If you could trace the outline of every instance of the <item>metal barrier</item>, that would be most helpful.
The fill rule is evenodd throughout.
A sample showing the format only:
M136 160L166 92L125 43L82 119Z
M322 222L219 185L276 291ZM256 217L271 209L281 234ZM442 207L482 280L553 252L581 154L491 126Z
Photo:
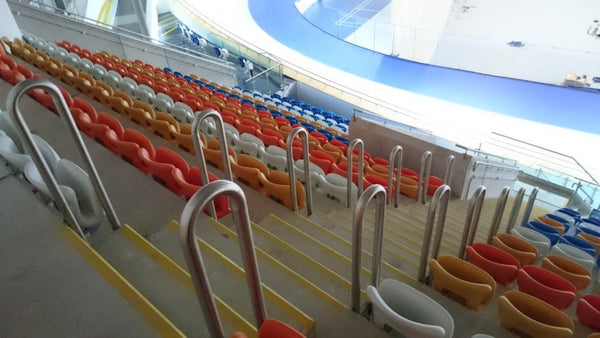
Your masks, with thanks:
M417 191L417 198L419 203L425 204L428 187L428 183L430 174L432 158L432 153L429 151L425 151L422 156L421 161L419 173L419 179Z
M451 192L449 185L441 185L436 191L429 206L427 218L425 226L424 236L418 275L418 280L423 283L429 285L431 281L431 277L426 275L426 270L430 248L434 222L437 209L440 208L437 221L436 234L434 241L434 246L431 255L432 259L436 259L438 255L445 223L446 213Z
M222 119L219 113L211 109L207 110L204 110L196 114L192 123L192 137L196 154L199 160L199 167L203 186L209 183L208 171L207 168L200 137L200 126L201 122L208 118L212 118L215 122L218 139L220 140L220 147L225 173L228 180L233 181L233 176L227 146L227 142ZM216 218L216 212L214 203L210 203L209 209L211 216Z
M523 214L521 225L525 225L529 220L533 207L535 203L538 191L538 187L534 187L529 195L527 204Z
M394 207L398 208L399 202L400 192L401 176L401 172L403 157L403 149L400 145L396 145L392 150L390 154L389 161L388 184L387 203L389 204L394 197ZM396 169L396 181L395 185L393 185L394 171ZM391 192L394 191L394 194Z
M480 217L486 192L486 188L481 185L476 190L474 194L469 203L469 204L465 220L465 224L461 240L457 257L464 259L466 258L465 255L466 246L473 243L479 222Z
M522 202L525 192L525 188L521 187L518 191L516 196L513 202L509 219L507 224L506 233L510 233L516 222L521 206Z
M303 127L295 127L289 134L287 138L286 156L287 158L287 166L290 183L290 188L292 207L293 211L298 211L298 205L296 187L296 181L294 167L293 153L292 148L294 139L298 134L302 134L302 142L303 158L305 182L305 189L307 212L308 216L312 215L312 193L311 184L310 165L309 156L308 133Z
M258 328L266 320L266 312L253 240L245 195L238 185L230 181L218 180L204 186L194 194L183 209L180 222L179 238L205 320L209 332L211 337L225 337L223 327L215 304L207 273L202 258L196 234L196 221L204 208L218 196L225 195L229 198L233 211L233 220L238 232L247 283L251 298L254 315Z
M91 158L83 141L68 107L58 87L49 81L35 78L20 82L9 91L7 101L7 108L24 144L25 149L31 156L33 161L41 175L53 199L57 204L65 219L84 240L85 235L68 204L54 176L35 142L18 105L20 100L27 91L35 89L43 89L51 96L61 119L75 141L76 147L82 158L96 193L100 200L108 219L114 230L120 228L121 224L110 201Z
M380 279L380 269L382 257L383 233L384 221L386 205L386 191L380 184L375 184L371 186L362 194L357 202L353 216L352 247L352 287L351 291L352 305L352 310L358 314L360 311L360 280L361 264L362 242L362 227L365 210L371 200L375 198L377 205L375 219L372 257L371 280L371 285L377 287Z
M358 189L357 194L357 198L362 194L363 190L363 172L364 168L363 164L364 160L364 144L362 140L357 138L350 142L347 152L347 205L348 209L351 205L352 193L352 180L353 176L352 172L353 164L353 152L354 148L358 147L359 151L358 156L358 176L357 185Z
M450 187L453 176L455 157L454 155L449 155L447 161L446 169L444 175L443 180L443 184L448 184Z
M487 239L487 244L491 244L493 238L497 233L501 224L502 219L504 212L507 200L510 192L510 186L505 186L502 190L498 199L492 220L490 227L489 233Z

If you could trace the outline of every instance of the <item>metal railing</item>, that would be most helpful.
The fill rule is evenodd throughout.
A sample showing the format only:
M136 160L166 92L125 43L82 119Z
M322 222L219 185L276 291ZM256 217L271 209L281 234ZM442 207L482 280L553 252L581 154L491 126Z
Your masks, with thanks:
M97 172L96 168L78 130L72 115L58 87L49 81L35 78L26 80L17 84L9 91L7 101L7 109L21 137L24 147L31 156L33 161L41 175L53 199L57 204L65 219L84 240L85 235L66 200L48 164L43 157L35 142L19 107L19 103L24 94L30 90L37 89L42 89L49 93L55 105L59 115L65 126L73 138L77 149L83 161L95 191L100 200L106 215L114 230L118 229L121 225Z
M432 158L432 153L429 151L425 151L422 156L420 165L419 174L419 179L417 191L417 198L419 203L425 204L428 187L431 168Z
M463 150L465 151L463 156L465 156L470 152L474 155L472 156L480 157L483 155L484 158L487 159L491 157L500 160L501 163L508 162L508 161L513 162L514 165L517 165L518 162L516 160L508 158L487 152L483 151L479 149L470 148L466 146L457 144L454 145L458 148L464 149Z
M388 178L388 199L387 203L389 204L393 197L394 201L394 207L398 207L399 203L401 179L402 173L401 173L403 157L403 149L399 144L392 149L389 159ZM393 185L394 175L396 169L396 178L395 185Z
M220 115L214 110L210 109L208 110L204 110L196 114L192 123L192 137L196 155L198 158L200 173L203 186L209 183L208 171L200 137L201 132L200 129L201 122L211 117L215 123L217 137L220 141L220 149L225 173L227 180L233 181L233 177L230 160L227 147L227 142L222 119ZM209 209L212 217L216 218L217 214L215 208L214 203L210 203Z
M428 285L431 283L431 276L426 276L426 270L430 253L431 240L436 214L439 208L436 231L433 248L431 255L432 259L436 259L438 255L444 228L447 209L451 193L450 187L446 185L441 185L436 191L429 206L425 227L423 243L420 258L418 277L419 281Z
M461 240L457 257L465 260L465 251L467 246L473 243L479 222L480 217L486 193L486 188L483 186L479 186L474 193L474 194L469 203L465 220L465 224Z
M349 208L351 205L352 196L353 164L353 159L354 149L358 146L358 170L357 174L358 178L357 183L357 198L359 198L363 191L363 177L364 149L364 144L362 140L357 138L350 142L347 152L347 207Z
M488 233L487 243L491 244L493 238L497 233L500 227L502 219L505 209L507 200L510 193L510 186L505 186L502 190L498 198L490 227L489 234Z
M302 143L303 159L305 182L305 191L307 211L308 216L312 215L312 191L310 169L309 153L308 136L308 132L302 127L296 127L288 134L286 145L287 143L286 152L287 168L289 177L292 208L293 211L298 212L298 206L296 184L295 169L293 155L293 141L298 134L302 135Z
M528 198L528 203L527 201L526 207L523 213L521 224L521 225L525 225L529 220L533 207L535 203L538 191L538 187L534 187L531 192Z
M476 171L477 167L491 168L502 169L508 171L517 171L521 170L518 167L492 163L488 162L480 161L474 161L472 165L472 171Z
M255 250L246 200L244 193L238 185L230 181L218 180L205 185L192 196L184 208L180 219L179 238L192 279L207 327L211 337L225 337L223 328L210 287L209 280L201 254L196 233L196 220L202 214L202 210L218 196L226 195L231 203L233 211L232 216L238 233L247 284L250 294L255 319L258 327L266 320L266 311Z
M445 172L443 178L443 184L451 185L451 183L453 176L454 168L455 156L453 155L449 155L447 161Z
M525 192L525 188L521 187L518 191L516 196L513 202L506 229L506 233L510 233L512 229L516 223L521 206L524 196Z
M365 210L371 200L375 199L377 204L375 218L372 256L371 279L371 285L377 287L379 283L382 254L384 222L386 207L386 191L381 185L375 184L366 189L361 195L356 204L353 216L352 239L352 287L351 291L352 309L355 313L360 313L360 281L362 249L362 233L363 221Z

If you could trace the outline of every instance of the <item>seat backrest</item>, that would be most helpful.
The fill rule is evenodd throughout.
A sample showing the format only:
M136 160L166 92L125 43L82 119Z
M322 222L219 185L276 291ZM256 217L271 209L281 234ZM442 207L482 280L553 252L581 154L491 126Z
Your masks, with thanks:
M11 138L7 134L2 134L0 137L0 156L4 157L8 162L19 170L23 171L27 163L32 161L29 155L21 153Z
M23 152L24 150L17 130L10 119L7 112L0 110L0 128L12 141L16 147L20 151L18 152Z
M32 138L40 151L42 156L50 168L53 172L56 170L56 166L59 160L60 160L60 156L56 152L45 140L37 135L32 134Z
M123 141L131 142L138 145L149 153L151 159L155 159L155 151L153 146L151 142L141 133L135 130L131 129L125 129L123 136Z

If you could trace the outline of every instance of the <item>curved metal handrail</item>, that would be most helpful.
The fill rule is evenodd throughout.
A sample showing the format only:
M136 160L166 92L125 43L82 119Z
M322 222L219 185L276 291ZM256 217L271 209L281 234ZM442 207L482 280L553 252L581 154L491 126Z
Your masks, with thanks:
M296 212L298 209L298 205L296 187L296 181L294 168L293 151L292 149L293 145L293 141L298 134L302 135L303 162L304 166L305 185L305 189L307 212L308 216L312 215L312 193L311 184L310 165L309 156L308 133L303 127L296 127L288 135L286 143L286 154L287 166L290 183L290 189L292 205L292 210Z
M457 257L464 259L465 255L466 246L473 243L479 222L480 217L483 204L485 198L486 190L485 186L481 185L475 190L474 194L469 203L469 204L465 220L465 224L461 240Z
M429 276L426 277L426 270L430 248L434 222L437 209L440 208L438 216L433 251L430 256L434 259L436 259L438 255L445 223L446 213L451 191L449 185L441 185L436 191L429 206L425 229L418 275L418 280L421 282L429 285L431 280Z
M508 197L510 192L510 186L505 186L502 190L498 199L492 220L487 240L487 244L491 244L493 238L497 233L499 229L501 223L505 208Z
M515 224L517 220L518 214L520 210L522 202L525 192L525 188L521 187L518 191L513 203L510 214L509 219L507 224L506 233L510 233Z
M201 176L202 184L205 185L209 183L208 171L206 164L206 160L204 155L200 137L200 126L201 122L208 118L212 118L215 122L216 126L217 136L220 141L220 149L227 180L233 181L233 176L227 146L227 142L222 119L219 113L212 109L207 110L204 110L195 114L192 124L192 138L196 154L199 160L199 167ZM209 209L210 211L210 215L216 218L216 212L214 203L210 203Z
M419 179L417 191L417 198L419 203L425 204L426 200L425 196L426 196L428 188L428 183L431 169L432 155L431 151L425 151L422 156L421 161L419 173Z
M238 185L230 181L218 180L205 185L192 196L182 211L179 232L179 238L205 320L211 337L225 337L223 329L215 303L204 264L202 258L196 234L195 222L205 206L221 195L226 195L229 199L233 212L233 220L237 228L248 288L250 292L255 319L259 328L266 318L266 312L252 234L245 195Z
M403 157L403 150L402 146L398 145L392 149L389 159L388 178L388 185L387 204L391 203L391 199L394 198L394 207L398 207L399 203L401 178L401 172ZM396 169L396 181L395 185L393 185L394 171ZM394 194L391 192L394 191ZM391 187L394 186L394 188Z
M377 287L379 282L380 274L380 269L382 257L383 231L386 206L386 192L382 185L375 184L366 189L358 200L355 209L353 216L352 247L352 287L351 291L352 305L352 310L358 314L360 311L360 282L362 243L362 227L365 210L371 200L375 199L377 203L374 228L371 276L371 285Z
M357 198L359 198L363 191L363 177L364 147L364 143L361 139L357 138L350 142L347 152L347 205L348 209L351 205L352 193L352 180L353 176L352 172L353 164L353 152L354 148L358 147L359 151L358 158L358 176L357 185L358 189L357 194Z
M23 142L24 147L31 155L33 161L41 175L53 198L66 219L81 237L85 239L85 235L68 204L54 176L35 142L18 105L20 100L27 91L34 89L44 89L51 97L61 119L71 135L75 140L75 144L85 165L96 193L100 200L108 219L114 230L118 229L121 225L97 172L96 168L89 154L68 107L58 87L48 80L35 78L23 81L17 84L9 91L7 101L7 108Z
M447 161L446 169L444 175L443 179L443 183L449 185L450 187L452 181L454 168L455 156L453 155L449 155Z
M528 199L525 210L524 209L521 225L525 225L529 220L533 207L535 203L538 191L538 187L534 187L529 196Z

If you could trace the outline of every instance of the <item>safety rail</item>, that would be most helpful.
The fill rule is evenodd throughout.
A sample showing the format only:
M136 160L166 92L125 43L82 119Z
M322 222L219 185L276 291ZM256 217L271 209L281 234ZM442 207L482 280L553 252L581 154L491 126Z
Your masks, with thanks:
M465 220L465 223L457 257L465 259L465 251L467 246L473 243L479 222L480 217L486 193L486 188L481 185L476 190L474 194L469 203Z
M121 224L110 201L98 174L95 166L79 132L69 108L57 86L47 80L34 78L23 81L17 84L9 91L7 101L7 109L18 131L26 150L31 156L34 163L41 175L53 199L57 204L65 219L84 240L85 235L79 223L75 217L51 170L33 139L29 128L18 105L24 94L30 90L37 89L42 89L49 93L61 119L73 138L78 151L85 165L96 193L100 200L107 217L114 230L120 229Z
M312 215L312 191L310 169L309 153L308 136L308 132L302 127L295 127L289 134L287 138L286 156L287 158L287 167L290 183L290 192L291 196L292 210L296 212L298 211L298 206L294 165L293 154L293 141L298 134L302 135L302 143L303 159L305 182L305 191L307 211L308 216Z
M486 159L490 157L492 157L500 160L501 163L505 163L503 162L508 161L514 162L514 165L517 165L518 162L516 160L507 158L499 155L483 151L479 149L474 149L463 145L455 144L456 147L465 150L464 156L465 156L469 153L467 152L472 152L474 156L478 156L483 155Z
M445 172L443 178L443 184L451 185L451 183L453 176L454 168L455 156L453 155L449 155L447 160Z
M435 260L438 255L445 223L447 209L451 193L451 188L447 185L441 185L436 191L429 206L425 227L424 236L420 258L418 277L419 281L428 285L431 285L431 276L426 276L426 270L430 253L431 239L436 213L439 207L436 231L433 249L431 256Z
M225 337L224 330L215 303L207 274L201 254L196 233L196 221L201 214L203 209L218 196L226 195L232 205L233 213L233 221L237 229L247 283L249 290L255 319L258 327L266 320L266 311L257 262L247 205L245 196L241 188L233 182L224 180L218 180L205 185L192 196L184 208L180 220L179 237L185 257L210 336L215 337Z
M351 205L352 196L353 164L353 159L354 149L358 146L358 168L357 177L358 175L357 184L357 200L363 192L364 151L364 143L361 139L357 138L350 142L347 152L347 207L349 208Z
M220 141L220 149L225 173L227 180L233 181L233 176L231 168L230 158L228 153L226 135L224 129L224 125L221 116L214 110L210 109L208 110L204 110L195 114L192 124L192 137L196 155L198 156L199 168L203 186L204 185L209 183L208 171L200 137L200 128L202 121L208 118L212 118L215 123L215 128L217 132L217 136ZM214 203L210 203L209 210L211 216L216 218L217 215Z
M520 171L520 168L515 166L510 166L492 163L488 162L480 161L474 161L472 165L472 171L476 171L477 167L482 166L486 168L494 168L501 169L509 171Z
M417 199L419 203L425 204L429 181L430 171L431 171L432 155L431 151L425 151L422 156L420 166L419 175L419 179L417 191Z
M505 186L502 190L499 196L497 201L495 210L492 219L488 236L487 241L488 244L491 244L493 238L497 233L500 227L502 219L505 209L509 194L510 194L510 186Z
M525 209L523 213L521 225L525 225L529 220L533 207L535 203L538 191L538 187L534 187L529 195L527 204Z
M393 197L394 201L394 207L398 207L399 203L400 193L400 189L401 173L403 157L403 150L402 146L398 145L392 149L389 159L388 178L388 184L387 203L389 204ZM395 169L396 171L396 178L395 185L393 184L394 174Z
M352 287L351 291L352 309L355 313L360 313L360 283L362 248L362 233L363 221L365 210L371 200L375 199L377 204L376 209L374 228L372 256L371 279L371 285L378 287L380 276L380 269L382 257L383 235L384 221L386 209L386 191L381 185L375 184L366 189L361 195L356 204L353 216L352 239Z
M516 196L513 202L506 229L506 233L510 233L516 222L521 207L522 201L524 197L525 192L525 188L521 187L518 191Z

